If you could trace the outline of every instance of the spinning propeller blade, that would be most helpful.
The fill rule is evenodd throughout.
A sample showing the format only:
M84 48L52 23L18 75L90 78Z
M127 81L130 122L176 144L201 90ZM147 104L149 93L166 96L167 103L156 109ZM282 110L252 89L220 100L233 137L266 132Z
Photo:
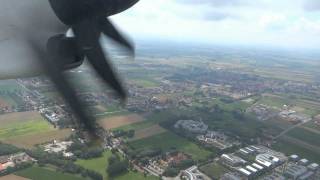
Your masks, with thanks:
M88 115L75 94L75 91L63 74L63 70L69 67L63 61L75 59L75 64L82 61L86 57L94 69L104 82L110 86L119 96L122 100L126 99L127 94L109 61L105 51L103 52L99 39L102 33L109 37L124 47L133 55L134 53L134 45L121 34L107 18L107 16L121 12L133 6L138 0L58 0L49 0L51 6L57 16L65 25L71 27L75 35L72 39L67 39L64 37L56 36L50 39L47 46L47 50L43 50L37 43L31 42L30 43L34 50L38 55L37 60L38 58L47 74L52 80L70 106L89 132L93 132L94 128L94 124L92 120ZM65 46L68 50L60 49Z

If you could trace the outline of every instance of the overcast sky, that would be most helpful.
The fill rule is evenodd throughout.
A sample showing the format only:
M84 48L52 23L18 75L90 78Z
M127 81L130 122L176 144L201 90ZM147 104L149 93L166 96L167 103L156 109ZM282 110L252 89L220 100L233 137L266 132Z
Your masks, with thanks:
M131 9L121 14L112 17L115 23L126 31L131 36L135 39L139 38L152 39L167 39L177 41L196 41L215 44L224 43L249 44L253 45L257 44L279 46L285 46L307 48L320 48L320 0L140 0L140 2Z

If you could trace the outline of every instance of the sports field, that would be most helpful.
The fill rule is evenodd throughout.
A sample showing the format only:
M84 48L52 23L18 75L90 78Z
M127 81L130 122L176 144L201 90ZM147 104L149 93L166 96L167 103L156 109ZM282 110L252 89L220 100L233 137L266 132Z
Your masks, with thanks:
M102 127L107 130L118 128L122 126L123 126L140 122L144 121L144 118L136 114L129 114L131 115L114 116L110 117L106 117L98 121L98 122L101 126Z

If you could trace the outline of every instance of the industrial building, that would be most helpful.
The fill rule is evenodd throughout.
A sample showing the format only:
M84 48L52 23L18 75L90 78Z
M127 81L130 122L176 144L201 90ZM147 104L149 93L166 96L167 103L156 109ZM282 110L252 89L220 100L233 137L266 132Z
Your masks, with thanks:
M308 171L308 172L302 175L297 179L300 180L308 180L312 179L313 175L314 177L314 172L310 171Z
M231 166L235 167L246 163L246 161L239 157L231 154L227 155L229 154L223 154L221 157L221 161L226 164L230 166Z
M264 168L264 167L255 163L253 163L252 166L259 170L263 170Z
M248 170L254 174L258 172L258 170L249 165L247 165L246 168Z
M265 154L260 154L256 156L256 161L257 163L262 165L266 167L269 167L278 165L280 163L280 159L279 158L272 155L268 153L263 153Z
M253 174L249 171L243 168L239 168L238 171L243 175L247 177L251 177L252 175Z
M299 160L299 156L294 154L290 156L290 160L292 161L296 161L295 162Z
M301 161L300 159L298 163L301 165L307 165L309 162L309 160L305 159L301 159Z
M319 169L319 164L315 163L313 163L309 165L308 168L313 171L315 171Z
M290 164L285 171L284 174L287 178L296 179L301 176L305 174L308 171L306 167L301 165L294 164Z

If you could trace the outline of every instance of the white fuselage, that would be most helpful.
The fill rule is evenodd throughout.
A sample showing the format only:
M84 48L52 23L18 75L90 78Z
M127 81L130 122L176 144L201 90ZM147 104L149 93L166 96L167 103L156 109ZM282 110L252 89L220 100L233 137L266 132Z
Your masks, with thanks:
M38 62L40 61L35 58L35 52L29 44L30 40L34 40L40 43L44 48L49 37L50 37L60 33L66 33L67 27L61 23L52 10L48 0L1 0L0 5L0 75L0 79L7 79L23 77L37 75L42 73L42 69Z

